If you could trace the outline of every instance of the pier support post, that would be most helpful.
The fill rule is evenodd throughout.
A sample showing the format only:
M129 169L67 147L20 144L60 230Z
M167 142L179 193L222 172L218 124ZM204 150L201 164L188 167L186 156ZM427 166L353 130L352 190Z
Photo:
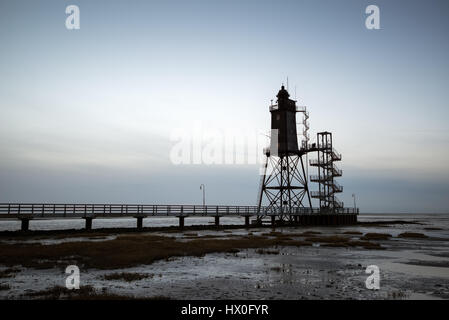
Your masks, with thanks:
M91 230L92 228L92 223L93 217L84 217L85 223L85 229L87 230Z
M219 224L220 216L215 216L215 226L218 227L219 227Z
M145 217L141 216L134 217L137 219L137 229L139 229L139 230L143 228L143 218Z
M183 216L179 216L179 228L182 229L184 228L184 218Z
M250 217L249 216L245 216L245 227L249 227L250 223Z
M29 224L30 218L20 218L21 222L21 231L28 231L29 229Z
M271 218L271 222L272 226L275 226L275 215L272 215Z

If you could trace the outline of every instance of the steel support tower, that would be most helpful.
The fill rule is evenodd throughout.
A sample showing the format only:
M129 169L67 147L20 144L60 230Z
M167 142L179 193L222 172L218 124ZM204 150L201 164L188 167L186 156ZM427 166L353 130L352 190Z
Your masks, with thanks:
M297 212L299 208L312 208L311 200L308 188L307 179L303 157L307 152L305 148L298 149L298 143L296 125L296 112L305 112L301 108L296 106L296 101L289 99L289 94L283 85L277 95L277 104L271 105L269 109L271 114L271 136L270 147L264 149L265 161L261 178L258 199L258 203L259 211L264 205L264 210L263 214L279 216L282 221L291 218L291 213ZM267 202L263 205L264 200ZM307 133L308 126L305 132Z
M313 175L310 177L310 181L318 183L318 191L311 191L311 197L319 199L320 212L327 212L338 213L339 208L343 208L343 204L336 196L337 193L343 192L343 187L336 182L334 178L342 176L342 171L333 163L337 161L341 161L342 157L333 147L332 136L332 132L319 132L317 135L317 159L310 160L310 165L318 168L318 175Z

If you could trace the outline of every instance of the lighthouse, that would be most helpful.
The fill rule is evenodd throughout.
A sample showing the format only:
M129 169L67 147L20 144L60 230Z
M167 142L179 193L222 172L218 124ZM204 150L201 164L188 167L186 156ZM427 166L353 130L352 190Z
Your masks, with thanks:
M298 212L301 208L312 208L304 164L303 156L307 153L307 144L301 144L306 146L305 148L298 148L298 141L296 117L296 113L304 111L296 105L296 101L291 99L287 90L282 86L276 96L277 98L276 104L272 104L268 107L271 114L271 135L270 146L264 150L265 161L263 167L258 197L258 207L266 211L265 214L276 214L282 219L288 219L292 213Z
M296 123L296 101L289 99L289 94L286 89L282 86L276 97L277 97L277 105L270 105L271 121L271 143L270 147L272 154L276 154L280 156L286 156L298 154L298 147Z

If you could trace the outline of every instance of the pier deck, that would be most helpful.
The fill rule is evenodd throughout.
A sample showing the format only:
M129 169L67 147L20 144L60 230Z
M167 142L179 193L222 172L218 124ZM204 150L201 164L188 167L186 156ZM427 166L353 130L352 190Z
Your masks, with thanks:
M179 227L183 227L185 218L191 216L202 217L215 217L215 225L219 226L219 217L241 216L245 218L245 225L249 225L249 217L257 218L270 217L274 225L277 217L288 217L289 222L301 224L338 224L357 223L358 208L340 208L335 212L324 212L318 208L312 208L296 207L292 208L284 207L280 208L251 206L201 205L156 205L134 204L90 204L12 203L0 203L0 219L18 219L22 221L22 231L27 231L29 227L29 221L33 219L49 219L82 218L86 220L86 229L91 229L93 219L97 218L120 217L132 217L137 219L137 228L142 228L144 218L170 216L179 218Z

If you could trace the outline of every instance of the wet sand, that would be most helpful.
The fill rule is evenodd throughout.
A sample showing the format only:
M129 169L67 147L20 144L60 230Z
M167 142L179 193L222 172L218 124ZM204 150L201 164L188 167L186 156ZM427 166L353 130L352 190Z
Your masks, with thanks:
M441 215L434 219L418 217L403 219L412 223L362 224L355 226L327 227L279 227L274 230L265 228L173 231L169 233L159 231L142 233L154 236L168 236L188 245L189 241L238 239L260 237L270 240L289 239L298 245L285 245L286 241L261 249L256 247L242 248L228 252L213 252L200 256L175 256L157 260L149 264L137 264L126 268L100 269L91 266L87 268L80 267L81 287L89 287L99 296L106 293L122 298L150 298L158 297L176 299L399 299L449 299L449 241L448 216ZM63 291L58 297L44 292L56 287L63 287L67 276L64 272L63 264L40 269L15 265L0 265L0 299L27 299L64 298L68 296ZM83 241L101 242L114 241L122 233L79 236L36 235L26 239L0 238L0 243L10 245L24 242L40 244L46 246ZM360 246L345 246L345 242L327 243L322 239L339 239L343 237L355 243L368 234L386 234L392 236L368 240L381 248L367 249ZM370 290L366 288L365 281L369 275L365 272L367 265L377 265L380 270L380 290ZM404 238L399 236L407 232L424 234L428 238ZM137 274L129 279L105 276L118 273ZM385 221L385 217L364 217L361 221ZM398 220L396 216L388 216L391 221ZM76 257L71 258L76 265Z

